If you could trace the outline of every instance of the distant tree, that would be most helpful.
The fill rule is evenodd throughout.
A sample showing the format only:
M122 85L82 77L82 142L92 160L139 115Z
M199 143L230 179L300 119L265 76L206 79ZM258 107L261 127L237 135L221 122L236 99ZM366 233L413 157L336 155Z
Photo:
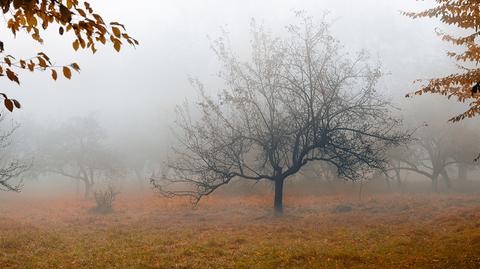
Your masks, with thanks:
M299 171L298 175L300 180L315 180L319 182L325 182L332 186L334 180L339 179L337 173L335 166L325 162L315 162L308 165L304 166L301 171Z
M29 164L15 157L11 149L12 137L18 128L18 125L14 124L11 126L6 126L7 124L5 121L5 116L0 116L0 128L7 131L0 132L0 149L2 153L0 156L0 191L11 191L20 192L22 184L22 180L21 176L30 168Z
M127 34L123 25L117 22L106 23L99 14L95 13L88 2L80 0L1 0L0 8L7 26L15 38L18 33L25 33L38 43L43 44L42 32L50 27L58 27L58 34L62 35L69 32L73 33L74 39L72 45L74 50L83 49L90 49L94 54L97 50L97 45L111 43L116 51L120 51L123 41L135 46L138 42ZM8 53L8 46L0 39L0 76L4 76L13 82L20 84L18 70L41 71L50 70L53 81L57 79L58 72L62 72L67 79L71 78L71 70L80 71L78 63L62 66L55 65L45 53L39 52L27 58L15 57ZM10 111L15 108L20 108L20 104L16 99L11 99L4 93L0 93L4 100L5 107Z
M55 174L80 181L84 184L85 188L84 196L87 198L91 196L96 181L104 179L114 179L123 175L123 168L120 162L104 144L105 135L103 130L97 121L92 117L83 117L81 118L73 118L64 124L57 129L47 131L39 142L35 162L36 169L41 173Z
M133 138L129 142L121 145L118 151L121 156L122 162L129 173L137 182L136 183L142 190L148 182L148 178L158 170L161 163L161 158L158 153L163 151L160 150L148 141L139 141Z
M392 166L391 170L395 172L395 177L399 179L401 170L411 171L426 177L430 179L432 184L432 190L436 192L438 189L438 184L439 178L443 178L446 187L450 189L451 185L450 178L447 172L447 167L456 163L457 162L451 159L446 153L442 143L445 142L440 139L426 137L428 138L423 138L417 141L414 146L411 146L403 151L404 154L392 157Z
M389 160L389 166L390 168L386 170L383 176L387 183L389 190L391 187L391 180L395 181L398 188L401 189L403 185L402 174L402 168L401 170L403 160L410 160L411 155L409 154L411 153L407 147L399 147L392 149L388 152Z
M464 129L440 129L427 126L422 129L417 131L414 142L407 147L398 148L390 154L392 168L388 170L394 171L396 177L399 178L401 170L411 171L429 178L432 182L432 191L438 191L438 187L439 179L443 179L446 187L451 189L452 183L448 172L448 168L455 166L465 169L472 169L474 164L471 158L473 152L478 152L480 148L476 146L476 140L471 138L476 137L475 132ZM464 172L459 169L459 173Z
M208 96L201 82L192 80L201 95L198 107L199 119L194 121L187 105L178 109L178 135L181 146L175 149L175 155L168 163L169 171L161 178L153 178L152 183L162 193L169 196L191 196L195 202L236 178L255 181L266 180L273 182L275 187L274 207L276 214L283 211L283 188L285 180L298 172L307 164L313 162L326 162L336 167L338 174L346 179L355 180L363 177L374 169L383 169L387 161L384 152L389 148L406 141L408 136L395 130L400 122L391 116L389 103L376 92L375 86L382 73L377 67L370 67L364 53L351 60L341 52L339 43L329 34L327 23L314 24L312 19L298 13L300 24L288 26L288 38L273 37L261 28L252 23L252 56L250 62L241 62L232 52L226 38L221 38L214 43L214 49L223 66L220 76L225 81L225 89L215 98ZM175 187L176 183L194 187L187 190L184 185Z
M480 151L480 147L478 143L480 140L480 135L477 130L467 127L458 128L451 130L449 135L451 143L447 143L448 147L448 151L451 158L456 161L457 175L456 179L459 183L464 182L468 180L468 172L473 170L478 169L478 162L472 162L472 156L476 156Z
M463 102L469 101L470 108L463 113L451 119L451 121L458 121L466 118L470 118L480 113L480 68L477 66L480 61L480 47L478 40L480 33L480 1L476 0L465 0L461 1L443 0L435 0L436 4L433 8L420 12L405 12L406 15L413 18L435 17L440 19L443 23L457 27L466 33L460 36L453 36L443 32L437 31L443 40L464 48L463 52L449 52L448 55L459 62L460 72L443 77L431 79L413 94L420 95L426 93L432 93L444 95L448 98L456 97L458 101Z

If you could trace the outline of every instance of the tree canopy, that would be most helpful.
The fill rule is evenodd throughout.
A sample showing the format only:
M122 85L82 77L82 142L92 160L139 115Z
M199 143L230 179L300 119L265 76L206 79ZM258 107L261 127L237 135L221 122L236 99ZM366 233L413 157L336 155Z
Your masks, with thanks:
M222 64L221 78L225 83L225 90L220 92L218 98L210 96L202 83L197 80L192 81L201 93L198 109L200 118L194 121L188 107L179 108L178 135L180 146L175 149L175 155L169 162L169 169L160 180L151 180L159 191L169 196L178 195L191 196L195 202L236 178L255 181L268 180L275 184L274 208L277 213L282 213L283 181L300 171L307 163L324 162L335 167L339 175L346 179L355 180L370 174L373 169L383 169L387 163L385 152L388 148L403 143L409 136L398 130L400 122L390 114L390 103L376 91L376 84L382 73L378 67L370 65L365 54L361 53L354 58L343 55L340 44L330 35L327 22L314 23L313 19L299 13L299 23L288 27L287 38L276 37L254 24L252 28L252 54L249 61L242 61L235 56L226 37L218 39L213 46ZM162 182L189 184L194 189L163 187Z
M72 46L74 50L87 49L93 53L97 52L97 46L110 43L118 53L125 42L131 45L138 45L138 41L127 34L124 24L116 22L106 22L92 7L88 2L79 0L0 0L0 7L6 22L6 26L15 37L20 33L30 36L33 41L43 45L44 41L42 34L48 27L58 27L58 34L62 36L70 33L73 38ZM26 58L14 56L8 53L9 45L0 40L0 76L4 76L13 83L20 84L19 70L27 70L31 72L50 70L52 79L56 81L60 72L65 78L70 79L72 75L72 70L80 71L80 66L76 63L65 65L55 65L48 55L41 51L34 53ZM7 96L7 93L0 93L4 99L4 105L10 112L15 108L20 108L20 102Z
M480 62L480 44L478 44L478 38L480 34L480 2L477 0L465 0L461 1L447 0L436 0L435 7L419 12L406 12L405 15L414 18L439 18L441 22L462 29L466 34L456 36L437 30L438 35L445 41L464 48L462 52L448 52L449 56L458 61L459 72L443 77L430 79L413 94L417 95L421 95L425 93L431 93L443 95L450 99L454 97L461 102L469 102L469 109L463 113L451 119L451 121L459 121L466 118L470 118L480 114L480 69L477 64ZM411 95L407 93L407 97Z

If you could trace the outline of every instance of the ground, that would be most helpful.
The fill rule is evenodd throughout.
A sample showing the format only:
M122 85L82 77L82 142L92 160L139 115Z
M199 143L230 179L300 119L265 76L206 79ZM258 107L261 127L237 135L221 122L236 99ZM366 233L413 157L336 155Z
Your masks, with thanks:
M197 209L192 209L185 200L171 200L149 193L144 194L121 194L115 205L115 212L107 215L94 214L88 211L93 206L91 202L72 198L28 198L11 194L0 196L0 268L480 268L480 197L473 195L443 194L393 194L371 195L360 200L342 195L329 195L300 197L286 196L285 217L275 218L271 213L271 197L267 195L226 197L219 195L204 200Z

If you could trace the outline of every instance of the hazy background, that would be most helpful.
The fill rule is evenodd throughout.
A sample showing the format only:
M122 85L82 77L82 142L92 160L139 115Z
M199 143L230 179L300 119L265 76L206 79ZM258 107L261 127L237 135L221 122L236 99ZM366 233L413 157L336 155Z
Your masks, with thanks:
M462 109L462 105L454 102L449 104L441 98L430 96L406 100L403 95L417 88L411 83L416 79L440 76L455 71L453 61L446 56L446 50L453 49L435 34L434 28L448 29L434 19L411 20L400 12L421 10L431 6L432 1L396 0L367 0L363 1L331 0L255 0L238 1L210 0L195 1L177 0L147 1L105 0L90 3L108 21L118 21L126 25L129 34L139 40L140 44L137 48L124 46L118 55L112 48L101 47L93 57L89 51L74 52L71 46L72 38L67 35L59 37L56 29L50 29L45 36L45 44L40 46L20 33L15 41L8 35L5 41L7 50L17 56L27 57L44 50L58 65L77 62L82 69L80 74L74 73L70 82L61 76L57 82L51 81L49 72L35 74L27 73L21 76L22 85L18 87L5 79L0 81L1 90L22 102L23 109L10 115L26 129L31 129L33 136L38 125L45 127L67 120L73 116L94 115L106 130L110 141L118 145L166 151L171 143L169 127L174 119L174 107L186 99L197 95L187 80L189 76L200 77L213 93L221 87L214 78L218 68L217 60L210 48L209 36L212 40L220 35L220 28L224 27L229 32L234 47L240 54L248 52L250 22L253 17L277 34L294 18L292 10L304 10L311 16L320 19L325 11L329 12L328 18L332 23L332 33L344 46L347 51L367 50L375 61L381 62L386 75L380 85L382 91L395 100L396 104L403 109L403 113L419 122L432 116L443 122ZM413 111L421 111L424 115L416 115ZM472 121L461 124L477 123L477 119Z
M74 53L71 45L72 39L67 35L61 38L56 35L47 35L45 44L42 48L21 34L14 43L6 42L8 49L26 57L39 50L44 51L59 64L78 62L82 69L81 74L75 74L70 82L62 78L55 82L51 81L49 72L42 74L25 74L20 88L2 79L1 88L22 101L24 108L16 117L60 118L92 112L97 113L109 127L127 126L134 129L143 129L146 125L156 125L168 119L174 105L194 93L187 80L188 76L197 76L207 82L218 70L207 36L214 38L218 36L220 27L224 27L230 32L235 48L240 51L248 48L250 19L254 18L276 32L282 31L284 26L293 18L292 10L306 10L311 16L320 18L324 11L329 11L333 34L351 51L366 49L375 58L382 62L385 71L391 74L385 78L385 88L393 97L400 97L413 89L411 82L418 78L426 78L448 72L451 68L451 61L445 54L448 46L435 35L434 28L440 26L435 19L412 20L400 14L401 10L410 11L428 7L429 1L424 2L400 0L385 1L381 0L354 1L336 0L289 1L285 0L237 1L208 0L204 1L139 1L132 9L132 2L123 0L92 1L94 7L106 20L119 21L125 24L129 33L140 41L140 46L133 48L125 46L118 55L110 48L101 48L94 57L88 51ZM56 34L57 29L50 29Z

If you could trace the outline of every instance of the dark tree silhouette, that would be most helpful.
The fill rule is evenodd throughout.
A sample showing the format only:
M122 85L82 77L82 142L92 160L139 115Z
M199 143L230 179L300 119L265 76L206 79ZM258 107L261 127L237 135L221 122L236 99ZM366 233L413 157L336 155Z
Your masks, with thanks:
M175 148L175 155L168 163L169 171L160 178L153 178L152 183L162 193L168 196L191 196L195 204L202 197L211 193L234 178L257 181L269 180L275 184L274 207L276 214L283 211L283 186L286 179L300 171L309 162L327 162L335 167L339 175L346 179L355 180L363 177L374 169L384 169L386 162L385 150L405 141L409 136L395 131L400 122L391 116L389 103L375 91L376 82L382 76L379 68L369 66L366 55L362 53L352 59L344 56L339 44L329 33L327 24L323 21L318 25L301 13L297 13L300 24L288 26L288 38L274 37L252 22L252 56L249 62L241 62L230 49L227 36L214 41L214 50L224 66L219 76L225 81L225 88L217 98L210 97L199 80L191 80L201 94L198 108L201 117L197 120L192 119L188 105L178 108L178 136L182 146ZM177 185L185 183L193 188Z

